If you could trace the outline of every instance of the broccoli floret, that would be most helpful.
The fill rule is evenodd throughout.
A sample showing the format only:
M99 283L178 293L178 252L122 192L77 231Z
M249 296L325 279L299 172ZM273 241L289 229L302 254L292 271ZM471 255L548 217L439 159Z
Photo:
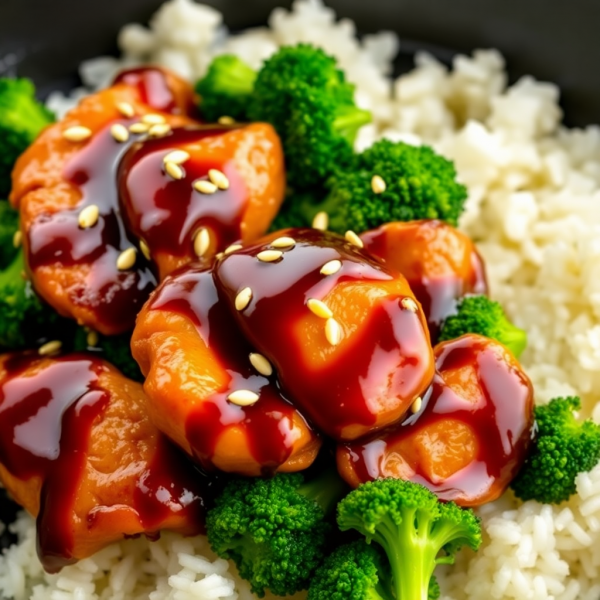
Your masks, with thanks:
M537 426L537 436L530 454L521 470L511 484L516 496L524 500L535 500L542 503L558 504L569 499L576 491L575 478L580 473L590 471L600 460L600 427L590 420L578 421L572 412L581 409L581 403L579 397L562 397L553 399L546 405L536 407L534 413Z
M346 81L344 73L337 68L336 60L321 50L306 44L291 47L283 47L264 64L257 77L249 109L249 117L255 121L264 121L272 124L281 138L284 147L289 185L297 191L322 185L335 169L350 162L353 154L352 145L360 127L371 121L370 111L358 109L354 103L354 86Z
M355 529L365 536L368 543L374 541L382 547L389 563L392 575L391 586L395 600L425 599L430 592L435 595L437 586L430 581L437 564L453 564L456 552L464 545L476 551L481 543L481 530L479 520L470 509L462 509L452 502L443 503L424 486L403 480L389 478L363 484L341 501L338 507L338 524L342 530Z
M464 297L457 306L457 314L449 316L443 323L439 337L439 342L457 338L468 333L478 334L498 341L508 348L517 359L527 346L527 336L526 332L512 324L506 316L500 304L482 295Z
M11 173L16 160L34 140L43 128L54 121L54 115L35 99L35 88L31 81L24 79L16 79L0 78L0 197L7 196L11 187Z
M103 336L95 334L93 339L85 329L79 328L76 332L74 338L74 351L86 351L97 352L102 358L116 367L128 378L139 382L143 382L144 378L138 365L131 353L130 344L132 333L126 333L114 336Z
M319 204L326 193L316 190L313 192L308 192L295 194L289 192L284 201L282 206L271 225L270 231L276 231L288 228L294 228L311 227L314 216L320 211Z
M338 169L329 181L330 193L322 207L330 216L330 229L342 233L350 229L358 233L378 227L388 222L427 219L439 219L456 226L467 195L466 187L456 181L456 173L452 162L437 154L429 146L414 146L400 142L381 140L354 158L349 167ZM373 178L378 175L385 183L385 191L374 190Z
M307 483L303 474L279 474L270 479L256 478L252 479L236 478L230 480L215 501L215 507L208 512L207 519L208 540L214 551L220 556L234 561L242 577L250 582L252 591L260 597L264 597L266 589L277 595L289 595L307 587L310 576L324 558L329 536L333 529L327 517L334 511L335 505L345 490L345 486L334 471L329 471Z
M13 209L7 201L0 201L0 269L5 269L13 259L17 253L17 249L13 242L15 234L19 228L19 217L18 212Z
M241 121L247 120L247 111L257 74L252 68L235 55L222 55L215 58L209 67L207 73L196 85L196 90L200 97L200 108L202 116L210 122L215 122L225 115Z

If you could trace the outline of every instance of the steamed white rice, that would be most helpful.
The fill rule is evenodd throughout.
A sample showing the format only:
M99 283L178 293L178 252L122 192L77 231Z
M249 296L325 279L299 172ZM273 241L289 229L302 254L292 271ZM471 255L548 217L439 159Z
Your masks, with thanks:
M456 58L451 71L426 54L418 55L415 70L394 82L389 76L399 42L394 33L382 33L357 40L353 22L337 19L319 0L297 0L291 12L275 9L267 28L254 29L237 36L228 35L219 12L188 0L169 0L152 19L150 26L128 25L119 33L122 59L103 57L82 65L81 74L86 87L67 98L55 93L48 104L60 113L72 106L73 100L108 83L118 69L148 61L164 65L193 80L202 75L214 55L234 51L255 67L283 44L312 41L336 56L357 88L357 103L373 110L375 122L362 130L356 147L363 149L381 137L413 143L427 142L453 160L471 195L460 226L476 240L487 264L492 296L503 304L516 324L527 330L530 343L522 361L534 383L538 404L558 395L581 395L584 414L600 422L600 127L570 130L562 126L556 86L525 78L508 88L502 55L491 49ZM485 542L479 553L462 552L456 565L439 574L443 600L509 599L530 600L598 600L600 596L600 465L577 479L577 495L559 507L517 502L510 494L481 509ZM13 527L21 540L0 558L0 593L9 598L43 600L233 600L253 597L228 564L212 555L204 538L186 539L167 533L156 543L135 539L114 545L53 577L44 574L35 555L34 528L31 519L23 515Z

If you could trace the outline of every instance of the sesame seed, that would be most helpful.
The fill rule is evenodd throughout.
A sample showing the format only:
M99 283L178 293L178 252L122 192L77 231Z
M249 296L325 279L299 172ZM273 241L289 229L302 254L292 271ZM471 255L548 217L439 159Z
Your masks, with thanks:
M95 331L89 331L86 337L86 342L89 347L97 347L99 342L99 336L97 332Z
M225 256L224 252L220 252L215 255L215 259L221 260L219 259L221 259Z
M270 245L275 248L289 248L294 246L296 242L294 238L288 237L280 237L272 241Z
M140 239L139 242L140 249L143 255L146 259L146 260L150 260L151 258L151 253L148 244L142 239Z
M324 275L331 275L336 273L342 268L342 264L340 260L335 259L328 262L321 268L320 273Z
M401 300L401 306L405 309L410 311L411 312L417 312L418 308L418 306L412 298L406 297Z
M200 257L204 256L208 250L210 246L210 235L207 229L201 228L196 232L194 239L194 250L197 256Z
M350 230L348 230L345 234L344 238L345 236L346 241L358 247L358 248L362 248L364 247L364 243L362 241L356 233Z
M14 234L12 240L14 248L18 248L21 246L22 242L22 233L20 230L16 230Z
M61 350L62 346L62 342L58 340L54 340L46 343L41 346L38 350L38 354L41 356L50 356L56 354Z
M150 128L150 126L145 123L141 122L139 122L132 124L129 128L129 132L136 134L140 134L148 132Z
M146 114L141 117L142 122L146 124L151 125L163 124L167 121L164 116L157 114L149 113L151 114Z
M224 125L232 125L236 122L232 117L228 116L223 116L218 119L218 123Z
M209 181L205 180L196 180L193 184L194 189L199 192L203 194L214 194L218 189L216 185Z
M210 169L208 173L208 177L212 183L222 190L227 190L230 185L229 179L227 177L224 173L217 169Z
M274 262L280 259L283 255L282 251L276 250L264 250L266 251L259 252L256 257L259 261L264 262Z
M28 281L29 279L29 277L26 271L24 270L23 269L20 273L21 279L25 281Z
M149 136L154 137L162 137L170 133L172 130L171 125L164 123L157 124L151 125L148 131Z
M270 362L262 355L258 353L250 353L249 358L250 362L257 372L264 376L268 377L272 375L273 371L273 368Z
M411 406L411 411L413 414L419 412L422 406L422 399L419 395L414 401Z
M325 327L325 334L328 342L333 346L340 344L342 333L341 327L337 321L333 318L329 318L326 322Z
M124 117L131 118L135 115L135 111L133 106L127 102L119 102L115 105L117 109Z
M243 407L252 405L256 403L259 399L259 395L249 390L238 390L228 395L227 399L232 403Z
M164 165L166 173L174 180L180 180L185 177L185 173L182 167L175 163L171 162L165 162Z
M76 142L83 141L92 136L92 132L89 128L81 126L73 126L63 131L62 136L69 141Z
M190 159L190 155L188 152L181 150L173 150L163 157L163 161L165 164L170 162L175 164L180 165Z
M321 211L316 214L312 222L312 228L314 228L322 231L326 231L328 227L329 223L329 218L327 212Z
M136 248L131 247L121 252L119 256L118 256L116 264L119 271L124 271L132 268L135 264L137 256L137 252Z
M93 227L97 222L99 218L99 209L97 205L92 204L82 209L78 217L79 228L85 229Z
M114 124L111 128L111 134L114 139L118 142L123 143L128 141L129 137L129 132L125 126L121 124Z
M382 177L378 175L374 175L371 181L371 185L372 191L376 194L380 194L386 191L387 186L386 183Z
M227 255L239 250L243 247L241 244L232 244L224 250L224 255Z
M235 307L237 311L243 311L249 304L252 299L252 292L251 288L247 287L240 291L237 295L235 299Z
M333 317L333 313L329 307L325 303L318 299L310 298L307 302L307 306L311 312L320 318L329 319Z

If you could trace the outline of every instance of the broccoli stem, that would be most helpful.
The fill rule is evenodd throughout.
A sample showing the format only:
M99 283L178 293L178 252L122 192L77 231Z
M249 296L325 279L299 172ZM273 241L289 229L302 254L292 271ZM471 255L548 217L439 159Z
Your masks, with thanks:
M338 108L333 124L333 129L352 146L361 127L372 122L372 115L368 110L364 110L352 105L343 105Z
M347 486L339 476L334 468L329 468L315 479L300 486L297 491L301 494L317 503L326 515L332 514L338 502L347 492Z

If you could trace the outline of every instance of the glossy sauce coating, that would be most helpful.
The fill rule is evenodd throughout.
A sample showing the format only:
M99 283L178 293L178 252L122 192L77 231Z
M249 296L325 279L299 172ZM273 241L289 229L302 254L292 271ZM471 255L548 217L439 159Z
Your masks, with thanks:
M215 287L211 271L201 265L189 265L166 279L140 314L132 341L133 354L147 377L145 387L149 399L148 408L151 418L172 439L207 469L219 469L244 475L271 474L276 471L295 471L307 468L316 457L321 442L307 425L300 413L288 402L275 377L261 375L251 364L249 356L254 350L244 338ZM259 400L251 406L239 406L227 399L230 393L245 389L258 394Z
M339 236L310 229L293 229L278 232L221 259L214 265L217 287L226 299L231 313L252 345L269 359L274 366L283 386L299 409L324 433L338 440L355 439L400 419L418 395L427 388L433 375L433 356L424 317L403 277ZM309 299L319 299L329 307L340 329L340 344L332 345L326 335L326 319L313 314L307 304ZM294 245L282 250L281 258L272 262L260 261L258 253L275 249L270 243L282 235L294 238ZM235 298L247 286L252 292L252 299L246 308L240 311L235 309ZM341 267L336 273L325 275L320 272L323 266L331 260L341 261Z
M444 222L436 220L422 220L420 221L388 223L377 229L366 232L361 235L367 251L381 259L389 266L399 271L406 277L413 292L425 311L432 339L436 341L440 326L447 316L454 312L457 300L470 293L479 294L487 294L487 286L484 264L473 243L468 237Z
M463 506L476 506L495 500L503 493L525 460L532 437L533 419L533 393L531 383L516 360L501 344L477 335L468 335L436 346L435 351L437 372L430 388L424 396L421 410L408 418L401 424L369 440L339 446L337 455L338 469L343 478L352 486L382 477L397 477L425 485L443 500L452 500Z
M240 240L245 241L254 239L263 234L276 214L285 194L284 154L278 137L271 125L256 123L251 125L231 126L210 125L175 130L171 135L135 145L123 160L118 176L121 199L127 227L134 237L146 242L161 279L177 268L197 258L193 240L200 229L204 228L209 232L210 243L203 256L211 256ZM209 173L212 169L220 171L227 177L228 189L218 189L213 193L203 193L193 188L194 182L201 180L209 182ZM164 161L171 151L183 151L191 157L180 165L184 176L177 180L166 173Z
M140 385L126 379L108 364L85 354L78 354L57 358L41 358L31 352L0 356L0 477L12 496L37 519L38 553L46 571L55 572L64 566L91 555L106 545L123 537L144 533L154 538L161 529L171 529L188 534L203 532L205 511L203 498L207 485L198 472L149 422L144 409L145 399Z

